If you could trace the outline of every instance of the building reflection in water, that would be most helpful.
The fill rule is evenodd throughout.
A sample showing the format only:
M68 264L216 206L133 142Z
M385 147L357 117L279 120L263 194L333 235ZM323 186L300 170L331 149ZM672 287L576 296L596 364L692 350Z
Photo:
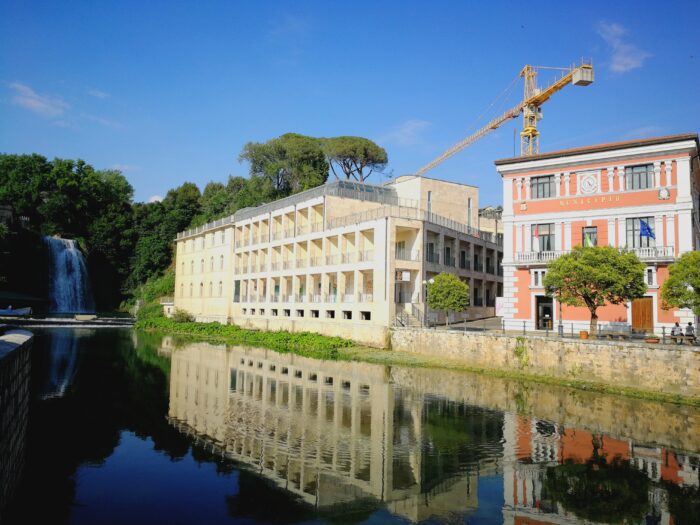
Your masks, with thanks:
M420 376L423 371L392 368L361 363L321 361L259 349L219 346L197 343L173 350L163 349L172 355L169 418L173 425L225 456L244 464L282 489L319 510L382 506L392 513L416 522L431 518L450 520L476 512L478 505L478 480L490 476L503 476L503 490L499 500L505 523L518 524L533 519L540 523L577 523L581 520L560 502L552 501L545 484L549 469L572 462L585 462L594 457L619 458L646 475L649 480L647 523L670 523L667 498L660 482L664 480L682 486L698 486L698 455L681 454L620 439L616 439L479 406L443 393L452 391Z

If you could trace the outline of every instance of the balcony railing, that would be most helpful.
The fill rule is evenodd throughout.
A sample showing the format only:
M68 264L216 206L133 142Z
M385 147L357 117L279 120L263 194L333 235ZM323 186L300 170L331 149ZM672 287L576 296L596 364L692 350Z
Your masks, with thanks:
M347 294L343 294L342 299L343 302L346 303L351 303L355 302L355 294L351 293Z
M333 255L327 255L326 258L326 265L333 265L338 264L339 256L336 254Z
M301 235L305 234L309 232L309 226L307 225L301 225L297 227L297 235Z
M271 265L271 270L274 271L279 271L281 268L281 264L278 260L278 262L272 262Z
M310 265L311 267L315 267L322 266L323 262L323 257L319 256L315 256L317 257L312 257L310 260Z
M278 295L272 295L270 299L271 302L276 303L280 302L280 296Z
M269 241L269 235L267 234L261 234L258 238L258 242L261 243L265 243Z
M311 224L311 232L319 232L323 230L323 223L322 221L318 221Z
M482 262L475 262L474 265L474 271L479 272L483 272L484 270L484 266Z
M369 303L373 302L373 294L371 293L362 293L358 294L358 301L362 303Z
M290 260L285 260L284 262L283 260L282 266L284 270L291 269L293 266L293 262Z
M409 304L418 303L419 297L419 293L401 292L395 292L395 303L402 304Z
M272 234L272 240L278 240L282 239L283 236L283 232L281 231L273 231Z
M330 294L325 296L325 301L323 302L332 303L336 303L337 301L337 295L333 294Z
M483 306L483 299L479 297L480 298L477 298L473 299L472 304L472 306L480 307Z
M402 248L396 248L395 253L395 257L397 260L410 261L420 261L420 250L409 250Z
M459 268L465 270L470 270L471 268L471 266L470 261L464 260L460 260L459 263Z
M528 264L539 263L545 263L554 260L563 255L571 252L571 250L557 250L553 251L529 252L516 252L515 257L515 262ZM658 246L654 247L642 247L632 248L629 250L633 252L642 260L664 259L671 260L675 257L675 247L671 246Z
M314 303L321 303L322 301L322 296L319 294L312 294L310 298L311 302Z
M284 233L285 238L294 237L295 231L296 230L292 227L293 228L287 228Z
M305 268L306 266L306 259L297 259L296 262L296 268Z
M455 257L445 257L445 261L444 262L445 266L450 267L455 267Z
M341 262L344 264L351 263L352 261L352 254L350 253L343 253L341 258Z
M434 252L426 252L426 260L428 263L439 264L440 260L439 254Z
M366 250L358 253L358 262L370 262L374 260L374 251L372 250Z
M495 274L495 269L494 265L487 265L486 269L486 273L493 274Z

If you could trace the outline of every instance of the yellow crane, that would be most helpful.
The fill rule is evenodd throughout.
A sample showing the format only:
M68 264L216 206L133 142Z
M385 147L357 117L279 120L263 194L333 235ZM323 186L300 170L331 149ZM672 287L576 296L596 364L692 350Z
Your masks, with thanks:
M421 175L427 172L497 128L507 121L516 118L523 113L523 129L520 133L521 139L521 155L530 155L537 154L539 150L539 133L536 122L542 118L541 105L545 102L555 93L559 91L569 84L581 86L586 86L592 83L594 79L593 67L591 63L583 63L579 66L564 68L554 68L543 66L535 66L525 65L518 75L524 79L524 100L450 148L437 158L417 171L416 175ZM537 72L542 69L553 69L563 71L563 75L543 89L537 87Z

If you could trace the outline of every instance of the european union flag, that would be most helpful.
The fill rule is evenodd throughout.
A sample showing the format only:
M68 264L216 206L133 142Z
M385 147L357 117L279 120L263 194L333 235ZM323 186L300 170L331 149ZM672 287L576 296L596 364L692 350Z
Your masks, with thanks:
M655 237L654 233L649 225L646 221L640 219L640 237L648 237L654 239L655 239Z

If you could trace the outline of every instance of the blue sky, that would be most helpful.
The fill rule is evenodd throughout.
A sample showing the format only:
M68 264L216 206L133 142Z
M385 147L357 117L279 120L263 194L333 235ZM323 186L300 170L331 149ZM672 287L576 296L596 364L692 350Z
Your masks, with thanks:
M590 88L567 87L543 106L540 151L681 132L697 132L700 125L700 65L700 2L398 2L261 2L89 1L51 2L4 0L0 5L0 153L40 153L48 157L81 158L99 168L120 168L134 186L137 200L146 200L184 182L225 181L229 174L247 175L247 167L236 160L243 145L292 131L315 136L358 135L374 139L387 149L393 175L412 173L507 106L498 103L477 120L513 80L524 63L564 67L584 57L593 58L597 80ZM514 120L429 173L433 176L481 186L481 205L501 203L500 180L492 161L513 155L513 131L521 126ZM507 102L515 105L523 90L519 83Z

